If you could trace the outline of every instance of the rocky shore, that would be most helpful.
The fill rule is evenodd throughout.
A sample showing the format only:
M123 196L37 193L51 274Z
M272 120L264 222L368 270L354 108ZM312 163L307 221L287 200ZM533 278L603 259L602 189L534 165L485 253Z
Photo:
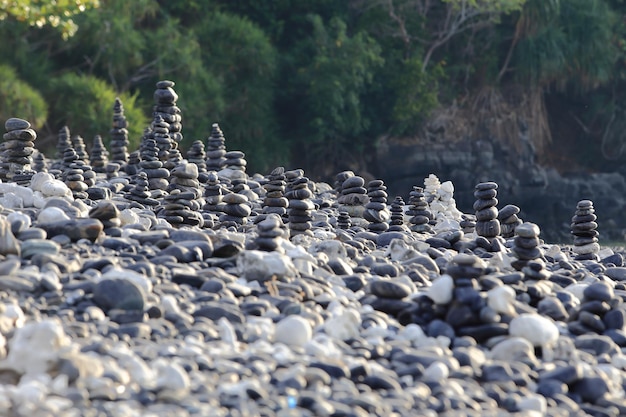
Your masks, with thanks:
M383 179L368 181L351 171L338 173L334 184L310 181L302 170L274 169L270 174L247 175L244 152L226 150L223 132L215 124L206 154L200 141L185 158L177 146L181 133L171 82L160 82L156 96L160 111L155 113L152 136L144 138L140 152L128 154L122 105L116 101L114 128L118 143L109 162L101 138L94 141L97 158L67 141L68 132L60 134L59 158L47 161L31 149L36 135L25 120L9 119L6 129L0 188L0 415L13 416L504 416L626 416L626 272L623 249L602 246L602 218L597 219L592 201L581 198L565 220L572 245L556 245L543 241L539 225L523 221L521 207L498 202L499 183L486 181L473 185L474 207L470 214L457 208L454 185L433 175L415 180L406 203L401 197L389 198Z

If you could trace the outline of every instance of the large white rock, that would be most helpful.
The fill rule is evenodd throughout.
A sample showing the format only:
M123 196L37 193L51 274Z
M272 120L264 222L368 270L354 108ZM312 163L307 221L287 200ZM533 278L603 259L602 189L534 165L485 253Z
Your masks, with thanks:
M2 205L7 208L32 207L33 203L34 194L32 188L20 186L14 183L0 183L0 194L3 194L2 201ZM21 202L16 205L9 207L10 201Z
M508 362L523 360L535 362L536 358L533 344L527 339L520 337L510 337L505 339L494 346L491 350L491 358L497 360Z
M358 311L352 308L346 308L345 310L339 311L324 322L324 332L333 339L346 340L359 337L359 330L361 323L361 317Z
M59 197L70 198L72 195L71 191L67 185L63 182L57 179L53 179L44 183L43 183L40 190L43 195L47 197Z
M325 253L330 260L334 260L338 259L345 260L347 256L347 252L345 247L340 241L336 240L329 240L327 241L321 241L313 243L308 249L309 253L316 255L319 253Z
M280 277L293 277L297 275L297 270L290 258L277 252L266 252L254 250L247 250L240 253L237 259L237 266L242 276L249 280L256 280L263 281L273 276Z
M553 346L559 338L559 330L555 323L550 319L541 316L537 314L525 313L514 318L509 325L509 335L514 336L521 337L529 341L534 347L543 346Z
M68 349L71 344L71 340L65 333L60 321L52 319L48 319L40 322L28 322L23 327L16 329L14 335L9 341L9 351L6 359L0 364L0 368L11 369L20 374L36 374L45 373L52 369L63 352Z
M432 284L427 290L426 294L432 299L435 304L446 304L450 303L453 297L454 284L453 280L451 276L447 274L444 274L434 280Z
M276 324L274 339L275 342L284 344L293 347L303 347L312 339L312 328L310 322L306 319L300 316L295 315L291 315L286 317Z
M508 286L503 285L493 288L487 292L488 301L488 306L497 312L511 315L515 314L514 302L515 300L516 294L514 289Z
M30 183L30 188L34 191L41 191L45 183L49 182L54 180L54 178L51 174L44 172L38 172L33 175L33 176Z
M37 217L37 222L41 224L57 222L57 221L70 220L69 216L59 207L48 207L42 210L41 210Z

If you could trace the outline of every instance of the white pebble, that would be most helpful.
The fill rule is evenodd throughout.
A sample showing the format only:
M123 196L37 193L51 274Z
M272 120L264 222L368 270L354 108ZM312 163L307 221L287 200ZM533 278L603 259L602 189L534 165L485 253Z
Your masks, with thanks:
M338 313L327 319L324 325L325 333L334 339L343 340L347 340L353 338L357 338L359 335L359 330L361 323L361 317L358 311L352 308L348 308Z
M40 211L37 217L37 222L41 224L50 223L59 221L70 220L69 216L59 207L48 207Z
M535 411L540 413L544 416L547 411L547 403L546 398L541 395L532 393L528 393L519 400L517 404L520 411Z
M558 328L553 321L537 314L525 313L515 318L510 322L509 329L509 334L512 336L516 336L524 338L533 344L533 346L551 346L558 340L559 334Z
M452 301L453 296L454 284L453 280L451 276L447 274L444 274L434 280L431 286L427 289L427 293L428 297L432 299L435 304L447 304Z
M488 300L488 306L497 312L512 315L516 312L515 311L513 304L516 295L514 289L509 286L503 286L499 286L492 289L487 292Z
M449 374L449 370L447 366L443 363L439 361L435 361L430 365L426 368L423 374L423 380L427 382L443 382L448 378Z
M302 347L312 339L312 327L308 320L300 316L290 315L278 322L275 329L275 342L285 344L294 347Z

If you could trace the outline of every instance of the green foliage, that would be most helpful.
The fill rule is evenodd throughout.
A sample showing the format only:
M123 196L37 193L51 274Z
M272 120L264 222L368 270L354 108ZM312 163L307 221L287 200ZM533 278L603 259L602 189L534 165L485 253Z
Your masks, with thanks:
M444 67L440 64L430 68L426 71L422 70L422 61L418 57L405 60L399 74L393 81L395 103L393 107L392 117L393 125L392 133L400 136L409 134L417 131L427 119L431 111L439 105L438 94L439 90L438 83L445 76Z
M29 121L34 128L38 129L43 126L47 118L48 108L44 99L40 93L18 77L15 71L12 67L5 65L0 65L0 120L6 120L12 117L18 117Z
M136 96L127 93L119 94L109 85L104 81L89 75L78 75L74 73L66 73L51 80L48 97L55 97L50 103L52 109L49 120L53 132L57 132L62 126L67 125L72 133L81 135L88 143L96 134L100 134L107 143L109 138L109 132L112 126L113 108L115 98L119 96L122 101L126 118L128 122L130 149L131 151L137 148L144 130L149 121L143 112Z
M52 1L30 0L5 0L0 3L0 21L4 20L10 17L18 21L27 23L28 25L39 28L46 26L57 28L61 31L63 39L67 39L75 34L78 28L72 19L73 16L83 12L90 8L94 8L99 6L99 0L56 0Z

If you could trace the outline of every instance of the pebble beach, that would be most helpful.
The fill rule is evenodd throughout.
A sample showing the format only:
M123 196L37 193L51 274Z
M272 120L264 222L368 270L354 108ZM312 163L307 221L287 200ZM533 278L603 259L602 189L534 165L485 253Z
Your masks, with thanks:
M303 170L278 167L267 174L247 174L244 151L226 151L225 136L217 124L206 143L197 140L187 153L176 146L182 135L173 82L161 81L155 93L155 119L138 152L128 153L122 104L115 103L111 153L98 137L88 152L82 140L71 142L69 130L60 132L58 158L47 160L33 149L36 135L26 120L10 119L5 123L0 189L0 416L265 416L269 417L314 416L626 416L626 269L623 249L604 247L601 240L602 220L596 218L592 201L583 198L572 209L570 245L546 243L541 237L541 226L519 218L520 208L497 199L498 183L486 182L475 185L474 213L463 213L455 206L454 185L435 176L416 179L408 199L387 195L383 179L367 181L352 171L339 172L333 184L309 180Z

